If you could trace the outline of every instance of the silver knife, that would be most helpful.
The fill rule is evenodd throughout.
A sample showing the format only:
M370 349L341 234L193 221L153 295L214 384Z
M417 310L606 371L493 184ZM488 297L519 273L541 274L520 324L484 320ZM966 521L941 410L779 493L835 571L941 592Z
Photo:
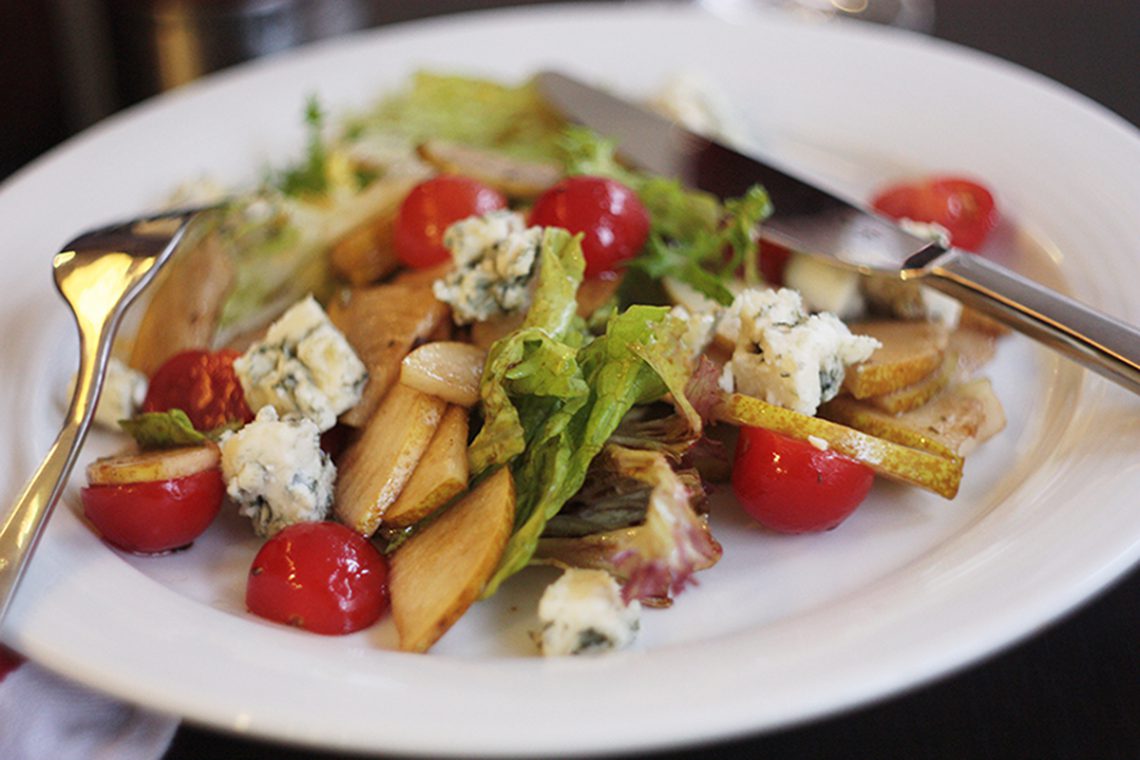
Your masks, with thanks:
M739 196L755 183L765 186L775 210L761 228L761 236L795 251L826 257L836 264L868 274L891 275L933 287L1035 339L1140 395L1140 330L1049 289L979 256L930 242L910 234L891 221L805 181L770 159L760 160L688 130L644 108L557 72L541 72L536 79L540 94L562 115L616 141L621 158L636 166L725 198Z

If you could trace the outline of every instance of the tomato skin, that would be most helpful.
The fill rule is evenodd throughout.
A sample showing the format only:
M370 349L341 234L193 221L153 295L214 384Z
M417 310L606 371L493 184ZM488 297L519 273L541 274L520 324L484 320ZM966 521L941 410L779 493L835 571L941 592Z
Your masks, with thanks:
M879 193L872 199L872 206L880 212L895 219L908 218L914 221L939 224L949 232L952 244L966 250L977 252L1000 219L992 193L983 185L968 179L953 176L931 177L918 182L892 185Z
M784 285L784 277L787 264L792 254L791 250L778 244L767 241L760 241L758 254L759 258L759 267L761 275L765 282L771 285L780 286Z
M606 178L589 176L574 176L563 180L547 190L536 200L529 217L529 224L564 228L572 233L583 233L582 247L586 262L585 277L612 276L625 261L635 256L646 242L650 227L649 213L634 191L622 184Z
M195 349L176 354L165 362L151 378L142 408L144 412L160 412L179 408L187 414L196 429L203 431L213 430L235 421L245 423L252 421L254 416L245 399L242 387L233 368L233 361L242 354L233 350L210 351Z
M382 617L388 609L387 560L368 540L341 524L332 522L314 522L290 525L268 540L255 557L248 577L246 603L249 610L260 617L326 635L347 634L370 626Z
M783 533L817 532L834 528L850 515L866 497L874 481L874 472L868 467L832 450L821 450L809 443L761 428L741 427L738 439L732 476L733 489L744 510L766 528Z
M160 553L188 546L206 530L218 513L225 494L225 487L220 469L213 468L175 479L108 485L89 485L80 490L85 515L107 542L126 551L143 554Z
M414 268L429 268L450 261L451 254L443 244L444 233L451 224L471 216L480 215L507 207L507 199L496 190L476 180L458 175L441 175L420 183L410 191L401 204L394 226L394 244L397 255L405 265Z

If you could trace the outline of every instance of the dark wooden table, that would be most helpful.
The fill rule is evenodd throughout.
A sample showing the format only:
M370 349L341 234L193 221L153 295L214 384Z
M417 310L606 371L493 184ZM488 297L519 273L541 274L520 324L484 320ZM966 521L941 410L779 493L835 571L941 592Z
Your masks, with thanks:
M679 748L654 758L872 758L1140 758L1140 570L1134 570L1106 592L1063 619L1005 651L952 676L885 701L806 725L704 747ZM1104 105L1136 125L1140 118L1140 3L1135 0L936 0L935 36L988 52L1045 74ZM5 133L0 136L0 177L68 134L57 93L28 101L18 114L5 107ZM286 760L338 756L297 750L187 726L180 729L166 757L170 760L237 758ZM390 6L392 20L465 8L521 3L444 1ZM39 90L20 82L18 93L50 92L51 65L35 68ZM27 5L1 0L5 28L15 14L27 14ZM15 103L10 87L0 104ZM25 41L37 30L32 24L22 36ZM1 73L0 90L12 79ZM1095 519L1095 504L1089 504L1090 519Z

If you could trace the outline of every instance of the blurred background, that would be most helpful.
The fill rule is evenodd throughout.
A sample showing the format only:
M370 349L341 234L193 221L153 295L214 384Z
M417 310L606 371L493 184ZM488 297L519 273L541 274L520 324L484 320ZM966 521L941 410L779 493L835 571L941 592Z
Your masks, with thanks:
M132 103L228 65L348 31L443 14L494 7L541 4L542 0L63 0L0 0L0 178L7 175L69 136ZM1140 3L1135 0L1096 0L1087 3L1064 0L697 0L714 13L746 12L750 4L778 6L825 23L841 18L894 24L996 54L1049 76L1100 102L1135 124L1140 123L1140 84L1137 80L1137 52L1140 48Z

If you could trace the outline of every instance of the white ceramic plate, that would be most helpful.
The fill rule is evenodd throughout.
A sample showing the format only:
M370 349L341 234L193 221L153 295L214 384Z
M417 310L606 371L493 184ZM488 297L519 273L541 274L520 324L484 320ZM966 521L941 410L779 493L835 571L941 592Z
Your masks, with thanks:
M103 545L78 518L74 483L56 514L3 631L4 639L40 662L96 688L206 724L281 741L359 750L457 755L613 752L722 738L799 721L872 699L945 673L1039 628L1122 574L1140 555L1138 400L1016 337L1007 340L991 373L1011 419L1007 430L970 459L963 491L954 502L884 483L840 531L807 537L766 536L722 503L713 516L726 556L670 609L645 613L641 640L633 650L597 659L541 660L527 639L544 571L523 573L492 601L479 605L427 657L394 653L391 623L348 638L323 638L257 621L242 609L244 575L257 544L236 517L223 517L189 553L154 559L121 556ZM52 440L75 350L68 316L50 288L49 256L76 231L150 207L180 181L206 175L248 181L267 162L300 150L300 109L306 95L317 92L334 111L366 103L422 66L519 79L540 67L555 66L638 93L650 92L671 72L697 72L720 85L765 147L858 195L884 180L915 171L961 170L987 179L1020 229L1007 262L1049 279L1061 275L1076 294L1127 320L1140 323L1140 303L1127 288L1140 280L1134 233L1140 213L1140 140L1132 128L1072 93L1008 65L935 42L860 25L802 26L763 16L731 23L686 9L589 6L446 19L359 36L245 68L112 118L23 171L0 190L0 231L5 289L0 321L6 351L0 365L2 491L10 499ZM114 444L96 436L87 454Z

